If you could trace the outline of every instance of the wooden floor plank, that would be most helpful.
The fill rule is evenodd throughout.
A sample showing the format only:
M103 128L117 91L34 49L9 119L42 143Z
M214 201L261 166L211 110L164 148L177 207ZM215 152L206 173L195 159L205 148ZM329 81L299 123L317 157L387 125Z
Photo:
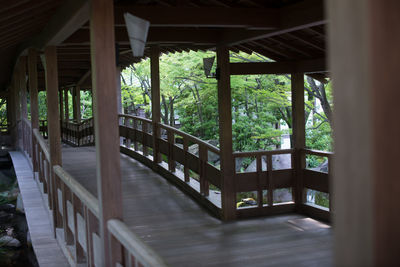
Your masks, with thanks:
M13 163L18 182L19 187L22 197L26 217L34 251L36 255L39 265L43 267L47 266L51 267L56 266L69 266L69 265L56 240L53 235L51 221L46 207L43 201L38 187L35 180L34 181L32 170L25 156L20 152L12 151L10 153Z
M142 164L121 154L124 221L171 266L312 266L333 266L332 243L332 230L329 226L310 219L303 221L306 217L294 214L251 219L225 223L213 217L190 198L160 176ZM95 165L96 166L95 151L93 147L82 148L63 148L63 167L93 194L97 196Z

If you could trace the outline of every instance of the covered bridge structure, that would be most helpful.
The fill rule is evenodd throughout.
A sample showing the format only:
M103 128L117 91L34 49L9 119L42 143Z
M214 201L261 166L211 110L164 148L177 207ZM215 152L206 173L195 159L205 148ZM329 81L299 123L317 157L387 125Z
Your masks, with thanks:
M159 0L90 0L21 0L2 2L0 12L0 97L7 99L8 124L2 138L20 152L12 152L15 169L21 183L29 184L22 192L25 204L43 198L46 217L27 216L30 226L47 220L48 242L58 240L58 245L53 255L43 248L43 239L32 237L39 264L51 266L63 260L70 265L109 266L256 266L279 265L353 266L388 265L397 263L400 213L398 206L400 182L397 166L400 130L397 115L400 45L399 3L394 0L383 1L257 0L205 0L197 1ZM160 122L160 85L159 54L209 49L216 52L217 62L219 147L215 147L195 137ZM242 152L233 151L230 75L249 75L253 74L290 74L292 91L293 147L285 150ZM334 82L335 109L334 113L335 153L310 150L305 147L304 75L325 83L332 78ZM152 119L122 114L120 74L122 68L139 61L144 57L151 59ZM143 57L133 57L128 32L123 18L126 12L151 22ZM255 52L269 58L273 62L233 63L228 60L230 51ZM306 203L305 189L311 189L331 194L330 208L324 209ZM79 90L93 90L93 119L81 120ZM320 173L306 168L306 154L329 158L329 173ZM250 208L237 208L236 194L248 191L257 191L257 204ZM256 157L256 172L236 173L235 158ZM38 91L46 90L47 106L47 124L40 126L38 115ZM290 188L293 193L292 202L274 203L274 189ZM280 154L290 154L291 166L280 170L274 168L272 158ZM210 153L219 155L220 167L215 166L208 161ZM68 93L73 93L73 119L69 118ZM198 144L199 152L192 155L187 147ZM41 193L35 194L28 189L36 186ZM48 134L47 140L40 134L46 127ZM192 179L190 172L198 173L199 179ZM265 158L267 163L265 169L261 161ZM183 140L178 146L176 136Z

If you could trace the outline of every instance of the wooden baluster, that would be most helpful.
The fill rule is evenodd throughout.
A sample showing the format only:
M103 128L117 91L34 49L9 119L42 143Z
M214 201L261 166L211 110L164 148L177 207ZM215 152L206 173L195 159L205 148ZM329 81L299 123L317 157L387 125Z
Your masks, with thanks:
M329 212L331 213L331 217L334 211L333 202L333 200L332 188L330 185L329 190ZM331 180L332 174L331 176L332 170L332 157L330 156L327 157L328 161L328 178L329 184L331 184Z
M148 126L146 122L144 121L142 121L142 140L143 150L143 154L144 156L148 156L148 149L146 139L148 130Z
M205 196L208 196L209 194L209 184L207 179L206 178L206 166L208 159L208 151L206 147L200 144L199 145L199 165L200 185L200 193Z
M125 266L124 259L124 249L123 247L117 239L110 233L110 237L109 238L111 247L119 247L120 249L115 250L111 251L111 260L112 266L119 266L118 263L121 266Z
M137 133L138 127L137 120L135 119L133 119L133 123L134 135L134 150L137 151L138 151Z
M167 136L169 148L168 157L168 168L170 172L175 172L176 170L175 162L173 154L175 139L174 133L171 131L167 130Z
M257 154L256 159L257 178L257 189L258 203L258 207L261 208L263 207L263 198L262 179L262 156L259 154Z
M84 213L82 206L83 206L80 200L76 195L72 194L73 217L74 227L74 232L75 236L74 241L74 249L75 259L76 263L81 263L85 262L85 255L84 250L81 245L79 241L80 237L79 236L78 213L83 215Z
M184 178L185 182L190 182L189 170L188 165L188 156L187 156L189 152L188 151L188 141L186 137L183 137L183 146L185 155L184 160Z
M268 204L269 206L273 206L273 193L274 187L272 173L272 156L273 155L269 154L267 156L266 154L267 160L267 164L268 186L268 196L267 194Z
M68 223L69 219L68 208L67 201L71 199L70 195L71 193L67 187L65 186L64 182L60 182L61 186L62 200L61 198L62 206L62 222L64 233L64 242L68 245L72 245L73 243L74 237ZM55 174L54 173L54 179L59 181L59 177ZM56 210L59 211L59 203L56 203ZM56 193L58 197L58 189L56 186Z
M93 267L95 266L94 261L94 246L92 236L93 233L98 233L98 229L99 225L97 219L87 207L85 207L85 212L86 232L87 250L88 266Z
M127 133L127 137L125 139L125 143L127 148L131 148L131 141L129 133L130 129L129 130L130 122L131 120L127 117L125 117L124 125L128 128L126 132Z

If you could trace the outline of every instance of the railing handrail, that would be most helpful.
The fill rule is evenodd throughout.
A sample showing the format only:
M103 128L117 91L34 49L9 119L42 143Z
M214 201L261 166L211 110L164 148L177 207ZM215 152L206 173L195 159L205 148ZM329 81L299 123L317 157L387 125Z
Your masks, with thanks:
M94 215L98 218L99 218L99 205L97 199L84 187L78 182L67 172L60 166L59 165L55 165L54 167L53 165L53 170L57 175L70 189L80 200L85 206L89 208Z
M49 148L48 146L41 135L38 129L36 127L34 130L33 128L33 133L38 143L41 148L41 149L45 155L46 159L49 161L50 161L50 157Z
M108 229L114 236L128 251L131 254L144 266L155 267L162 267L167 266L163 260L148 246L133 232L129 229L127 225L120 220L116 219L108 220L107 225Z
M294 151L294 149L290 148L292 149L287 149L269 150L262 150L254 151L238 152L234 152L233 155L234 158L239 157L251 157L259 155L271 155L286 154L293 153Z
M160 127L175 133L176 134L186 138L194 143L205 146L206 147L211 151L217 154L221 153L220 152L219 148L212 145L194 136L184 132L171 126L160 123L157 124L160 126Z
M194 136L184 132L171 126L161 123L156 123L162 128L168 130L176 134L188 139L190 141L197 144L202 145L208 148L208 150L214 153L219 154L220 152L219 148L216 147ZM132 115L123 114L119 114L119 117L124 117L137 120L143 121L149 123L154 123L149 119Z
M152 123L152 120L142 117L132 115L126 114L118 114L118 117L125 117L137 120L143 121L148 123Z
M301 150L303 151L307 154L315 155L317 156L328 157L328 158L334 155L334 152L324 151L319 150L309 149L308 149L305 148Z

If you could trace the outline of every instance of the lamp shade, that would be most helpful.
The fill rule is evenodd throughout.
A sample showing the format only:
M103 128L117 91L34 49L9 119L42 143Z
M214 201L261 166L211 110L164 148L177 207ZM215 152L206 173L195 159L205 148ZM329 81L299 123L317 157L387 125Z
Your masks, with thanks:
M144 50L147 38L149 26L150 26L150 22L137 17L131 14L125 12L124 16L125 22L127 29L130 42L130 44L132 51L134 57L142 57L144 53Z
M210 77L212 67L214 63L215 57L212 57L208 58L203 58L203 66L206 77Z

